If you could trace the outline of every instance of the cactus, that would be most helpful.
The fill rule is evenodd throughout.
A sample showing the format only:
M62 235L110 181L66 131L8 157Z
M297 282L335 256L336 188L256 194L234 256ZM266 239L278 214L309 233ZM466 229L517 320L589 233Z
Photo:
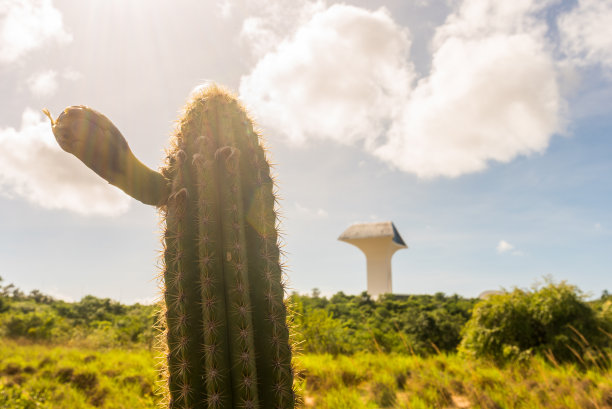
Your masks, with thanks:
M144 203L158 206L165 218L163 272L166 325L167 379L169 408L293 408L295 404L289 335L277 239L274 186L265 152L249 118L237 100L224 90L214 85L201 89L189 101L172 138L165 165L159 173L149 169L135 158L119 131L106 117L87 107L68 107L55 122L51 117L54 135L62 148L76 156L102 177Z

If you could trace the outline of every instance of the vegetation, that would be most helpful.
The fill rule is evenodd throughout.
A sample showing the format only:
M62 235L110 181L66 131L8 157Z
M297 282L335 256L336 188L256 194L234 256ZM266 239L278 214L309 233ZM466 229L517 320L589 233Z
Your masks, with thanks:
M78 347L8 340L2 340L0 344L0 408L7 409L63 408L79 409L102 408L149 409L154 408L159 401L159 396L156 392L159 385L159 373L156 368L154 353L143 348L102 348Z
M612 375L595 367L584 371L570 364L556 366L539 356L528 358L522 364L499 367L453 354L438 354L427 357L393 354L359 353L352 356L321 354L307 354L296 357L296 365L302 369L297 381L306 408L333 409L392 408L418 409L435 408L463 408L596 409L612 408ZM0 407L4 409L91 409L95 408L116 409L150 409L158 406L160 398L156 391L161 380L156 369L156 353L142 349L110 348L106 349L57 346L0 339Z
M477 305L465 328L461 346L462 352L479 357L490 358L500 363L512 360L520 360L537 353L546 357L552 362L573 362L588 366L594 365L609 366L609 357L605 349L610 343L610 327L612 322L585 301L584 297L576 287L564 283L556 284L549 282L546 286L529 291L519 289L490 297Z
M477 359L463 358L456 354L439 354L426 357L392 354L367 354L350 356L306 355L299 357L299 364L304 368L302 381L306 406L325 409L400 408L404 409L453 408L509 409L518 408L540 409L549 408L579 409L612 408L612 376L609 372L594 368L584 371L571 364L556 366L538 356L529 358L521 364L497 367Z
M293 306L297 331L305 353L353 354L359 352L389 352L425 354L455 351L461 339L461 330L470 317L471 311L477 300L464 298L457 295L447 296L443 294L402 296L387 295L374 302L366 292L359 295L346 295L340 291L329 299L320 296L318 290L314 290L312 296L300 295L296 293L291 295L290 302Z
M340 293L326 299L315 290L311 296L292 294L290 299L296 312L294 317L303 352L294 358L298 373L296 385L306 407L327 408L543 408L612 408L612 374L606 361L610 348L609 330L612 316L612 297L605 292L600 300L587 302L577 288L563 283L549 283L543 287L509 292L481 301L445 295L399 297L390 295L374 302L365 294L350 296ZM156 320L158 306L126 305L90 296L74 303L56 300L37 291L25 294L10 284L0 287L0 407L10 409L51 408L152 408L161 402L159 387L164 383L157 364L163 355L153 345L152 323ZM571 346L582 359L576 357L567 346ZM506 338L494 338L501 333Z
M33 341L40 341L96 347L107 347L146 346L148 350L153 347L157 331L154 327L159 309L153 305L124 305L106 298L102 299L89 295L74 303L57 300L36 290L27 295L13 285L0 286L0 336L11 338L21 338Z

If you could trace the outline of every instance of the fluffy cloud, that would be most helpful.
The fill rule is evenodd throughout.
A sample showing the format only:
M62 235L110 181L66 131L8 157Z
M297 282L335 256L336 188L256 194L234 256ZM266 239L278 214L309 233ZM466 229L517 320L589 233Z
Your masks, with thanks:
M514 249L514 245L511 244L504 240L500 240L496 248L498 253L505 253L510 251Z
M233 5L230 0L222 0L217 2L217 9L220 15L224 18L228 18L230 17L232 13Z
M84 214L116 215L127 211L130 202L125 194L118 189L108 184L85 166L76 158L60 149L53 137L48 120L30 109L26 109L23 114L21 129L7 128L0 128L0 194L11 197L18 196L46 208L55 209L65 209Z
M301 143L310 138L330 139L347 144L363 141L368 146L373 146L377 136L383 133L409 91L413 75L412 67L406 59L411 44L408 33L396 25L384 9L372 12L346 5L335 5L322 12L316 13L310 21L299 28L292 38L281 43L275 51L267 54L261 59L250 74L241 79L240 96L252 110L262 125L272 128L289 137L293 142Z
M10 63L17 60L28 52L54 41L60 43L65 43L72 40L71 35L65 31L61 13L53 5L51 0L3 0L0 4L0 63Z
M600 64L608 69L612 69L612 2L597 0L580 0L575 8L558 19L558 26L562 41L562 48L569 58L577 65Z
M490 161L508 162L518 156L544 151L554 133L562 131L563 101L560 94L555 64L545 36L546 24L533 16L547 3L528 0L501 2L490 0L466 0L435 32L430 73L417 81L409 58L410 38L408 31L396 24L386 10L371 11L344 5L335 5L313 14L312 18L259 60L250 74L241 79L240 94L262 124L298 143L317 138L358 145L397 168L424 177L455 176L484 169Z
M556 76L555 64L543 35L544 29L531 15L530 2L490 2L465 1L459 11L449 17L446 23L437 30L431 71L428 77L421 79L387 134L387 141L375 150L375 154L400 169L423 177L444 176L452 177L484 169L491 160L507 162L519 155L545 151L552 135L562 129L561 118L562 101Z
M62 76L65 80L76 81L82 78L82 73L72 68L68 68L66 69L65 69L62 75Z
M53 70L47 70L30 76L26 82L31 92L36 96L42 97L47 96L54 94L57 90L58 86L57 77L57 72Z
M314 209L304 206L297 202L295 202L295 208L298 213L299 214L305 216L309 218L324 218L328 217L328 212L321 208L315 209Z
M73 81L77 81L82 77L81 73L68 67L60 76L55 70L47 70L32 75L26 80L26 84L33 95L39 97L44 97L52 95L56 92L59 86L58 78L60 77L64 80Z
M284 1L262 0L235 0L232 4L235 9L245 10L248 15L243 22L240 34L250 53L255 57L259 58L272 51L287 37L292 35L298 28L309 21L315 13L324 9L324 3L320 1L300 0Z

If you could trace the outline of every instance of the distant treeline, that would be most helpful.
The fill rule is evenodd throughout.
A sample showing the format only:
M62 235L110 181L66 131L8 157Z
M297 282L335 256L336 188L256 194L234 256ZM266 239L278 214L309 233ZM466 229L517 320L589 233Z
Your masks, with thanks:
M290 305L294 312L294 319L297 336L305 352L341 354L361 352L399 352L425 354L440 351L455 351L460 342L462 329L471 316L471 311L478 300L465 298L457 295L448 296L442 293L431 295L412 295L408 296L386 295L375 301L365 292L359 295L347 295L340 292L329 298L321 297L315 289L311 295L301 295L294 293L289 297Z
M580 366L608 366L612 341L612 296L605 290L600 299L588 302L584 294L576 287L563 282L557 284L547 277L544 285L526 289L517 289L494 294L483 300L439 293L432 295L386 295L375 301L365 293L350 296L340 292L328 299L315 290L310 296L293 293L289 298L294 314L296 337L305 353L351 354L361 352L392 352L424 355L443 352L458 352L478 358L488 358L498 363L526 360L536 353L555 363L573 362Z
M121 346L133 344L143 344L152 347L157 332L154 328L157 318L158 307L151 305L125 305L107 298L100 298L89 295L76 302L67 302L55 299L36 290L26 294L12 284L0 286L0 335L13 338L24 338L37 341L72 342L83 342L93 346Z
M340 292L328 298L321 296L316 288L311 295L292 294L287 298L297 349L307 353L351 354L362 352L390 352L421 355L457 351L502 362L540 354L553 361L573 361L583 364L608 364L608 351L612 344L612 297L605 291L599 300L587 302L579 289L563 282L557 284L547 280L546 285L528 290L516 289L482 300L438 293L431 295L386 295L375 301L365 292L359 295L347 295ZM11 284L3 286L0 279L0 336L52 342L85 343L95 346L153 346L159 331L156 327L161 309L156 305L125 305L109 299L86 296L77 302L67 302L55 299L36 290L26 294Z

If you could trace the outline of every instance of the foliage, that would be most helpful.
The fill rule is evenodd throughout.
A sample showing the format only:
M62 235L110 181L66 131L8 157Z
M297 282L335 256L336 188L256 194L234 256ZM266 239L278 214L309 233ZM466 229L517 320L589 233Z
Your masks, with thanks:
M463 298L457 295L447 296L441 293L433 295L413 295L409 296L387 295L375 301L365 292L360 295L347 295L341 292L328 299L319 295L318 290L314 290L312 296L292 294L290 298L295 314L295 322L305 352L340 354L363 352L398 352L424 354L433 353L437 351L454 351L459 343L463 325L469 319L475 300Z
M529 291L519 289L492 296L476 305L471 318L466 325L461 346L463 352L475 356L491 358L500 363L513 359L524 359L536 353L543 354L554 362L572 361L585 365L593 364L606 365L608 360L604 348L610 341L605 332L610 324L588 304L584 300L582 293L575 287L563 282L556 284L549 281L546 286Z
M425 355L456 351L463 334L462 352L475 357L487 357L502 363L515 359L524 360L537 353L556 361L577 361L582 365L607 365L607 351L612 339L612 297L606 295L600 299L587 303L579 290L564 283L549 285L530 291L519 289L492 297L477 304L477 300L441 294L404 296L387 296L375 301L366 294L356 295L336 294L329 298L323 297L315 290L312 295L293 294L289 297L297 340L302 352L334 355L385 352ZM124 305L111 300L88 296L74 303L54 299L37 291L25 294L13 285L0 286L0 297L3 307L0 317L0 336L91 347L114 347L123 346L152 348L159 330L153 327L160 310L158 305Z
M54 299L35 290L26 295L12 284L0 288L0 336L15 338L23 338L34 341L45 341L85 343L91 346L102 346L106 347L139 344L152 348L157 333L154 327L158 310L157 306L136 304L127 306L106 298L99 298L89 295L84 297L78 302L68 302Z

